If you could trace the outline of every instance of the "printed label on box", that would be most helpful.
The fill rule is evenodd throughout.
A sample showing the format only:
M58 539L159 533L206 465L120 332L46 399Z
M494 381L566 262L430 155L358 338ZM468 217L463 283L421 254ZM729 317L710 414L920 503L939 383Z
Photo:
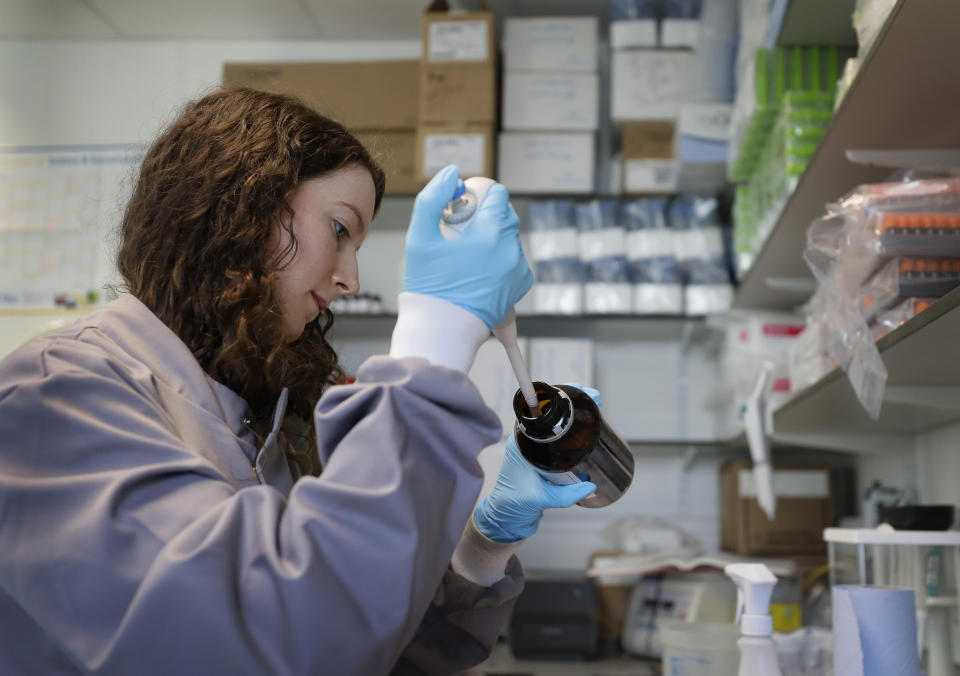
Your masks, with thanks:
M424 155L422 171L424 176L431 176L444 167L450 164L457 164L461 175L473 175L484 174L484 134L476 133L468 134L426 134L424 138Z
M431 24L429 28L429 42L428 61L486 61L488 57L487 49L488 41L488 25L486 21L439 21Z
M773 474L773 488L776 495L783 498L809 498L816 499L829 497L829 477L826 470L784 470L774 469ZM756 483L752 469L741 469L738 474L739 494L740 498L755 498L757 494Z
M626 191L653 192L672 192L676 190L678 175L678 167L676 162L671 160L627 160L625 164L624 187Z
M733 105L725 103L697 103L681 105L678 127L679 134L721 141L729 140L731 133L731 121Z

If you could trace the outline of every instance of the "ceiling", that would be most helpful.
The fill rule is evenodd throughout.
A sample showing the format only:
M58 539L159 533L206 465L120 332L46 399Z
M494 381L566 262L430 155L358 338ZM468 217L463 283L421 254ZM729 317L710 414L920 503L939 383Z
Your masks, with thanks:
M0 39L54 40L63 39L132 39L373 40L420 40L420 16L431 0L0 0ZM590 14L605 19L610 0L487 0L486 4L501 20L504 15L551 15ZM479 7L483 0L459 0L448 4L468 8Z

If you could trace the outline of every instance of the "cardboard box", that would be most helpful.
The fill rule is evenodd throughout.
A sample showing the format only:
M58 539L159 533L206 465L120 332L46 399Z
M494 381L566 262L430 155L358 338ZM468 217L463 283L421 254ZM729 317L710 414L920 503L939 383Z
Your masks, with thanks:
M504 65L507 70L596 71L598 67L598 19L594 16L560 17L506 18L504 28Z
M417 132L417 145L416 166L419 172L418 180L428 180L438 171L449 164L457 164L461 177L480 176L493 177L493 126L488 124L467 124L465 125L422 125Z
M829 471L826 467L774 466L773 481L777 499L775 519L769 520L758 505L751 464L744 462L732 462L721 469L722 513L721 533L722 547L726 550L746 555L782 555L821 554L826 550L822 535L823 529L832 525L833 516Z
M674 139L675 135L675 126L673 122L667 121L650 121L646 122L633 122L625 123L622 128L622 152L624 160L635 159L673 159L675 155Z
M474 123L493 124L496 120L497 87L494 66L485 64L435 64L423 63L420 69L419 100L419 124Z
M659 45L657 20L653 19L633 19L625 20L610 21L610 41L612 49L643 48L653 48Z
M665 18L661 21L660 30L660 46L667 48L693 48L697 46L700 40L700 33L701 23L699 19L677 18Z
M368 62L293 63L228 63L223 66L223 86L244 86L272 92L294 95L319 112L340 122L350 129L415 129L418 121L418 103L419 61L372 61Z
M588 132L561 132L549 133L527 132L501 132L498 143L498 179L510 190L517 193L541 194L574 193L589 193L594 190L595 162L595 134Z
M386 177L386 187L385 194L416 194L425 183L419 179L416 170L416 130L360 130L353 132L384 170Z
M451 13L446 11L428 11L423 15L422 28L422 62L427 63L484 63L492 66L496 60L496 48L494 15L490 12Z
M598 129L599 82L597 73L537 71L507 71L504 76L503 99L503 129L508 130L570 130L574 131L593 130Z
M714 100L715 92L702 81L703 69L696 52L681 50L616 50L612 52L611 79L611 116L616 121L653 120L676 120L679 114L680 104L685 103Z

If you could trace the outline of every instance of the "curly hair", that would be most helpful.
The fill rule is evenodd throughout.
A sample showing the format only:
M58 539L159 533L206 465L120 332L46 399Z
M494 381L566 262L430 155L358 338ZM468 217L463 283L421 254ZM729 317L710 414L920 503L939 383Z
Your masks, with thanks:
M292 232L290 198L301 182L353 165L368 168L375 186L375 214L379 209L385 186L384 173L361 143L339 123L322 116L295 98L243 88L219 90L190 103L148 149L121 223L117 264L127 290L141 301L187 345L206 372L244 397L250 408L252 428L262 442L281 388L289 388L289 410L296 419L285 430L300 428L301 434L287 434L283 445L290 463L303 474L319 474L320 468L312 422L312 410L326 386L343 381L344 375L326 335L334 321L327 309L292 344L284 341L282 313L273 286L279 264L291 250L271 255L270 234L278 226L287 230L294 253L298 244Z

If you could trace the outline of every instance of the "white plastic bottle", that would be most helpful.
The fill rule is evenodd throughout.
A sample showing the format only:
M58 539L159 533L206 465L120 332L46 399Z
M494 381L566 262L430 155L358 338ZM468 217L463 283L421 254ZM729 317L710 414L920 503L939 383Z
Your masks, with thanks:
M764 564L756 564L736 563L725 566L725 572L738 586L737 617L736 621L741 627L742 636L737 642L740 654L740 662L737 676L782 676L773 635L772 619L769 613L771 595L777 579Z

